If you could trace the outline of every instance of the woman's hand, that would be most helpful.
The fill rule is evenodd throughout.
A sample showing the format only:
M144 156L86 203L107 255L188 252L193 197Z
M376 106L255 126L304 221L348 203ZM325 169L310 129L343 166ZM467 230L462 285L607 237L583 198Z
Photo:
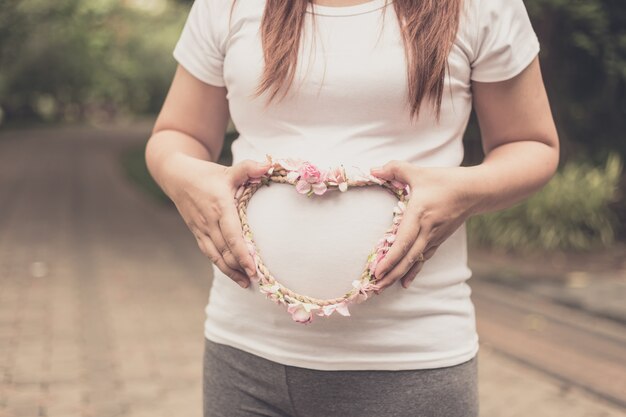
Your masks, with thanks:
M172 190L169 194L188 227L195 237L201 251L225 274L235 281L243 288L247 288L250 282L249 276L256 274L256 267L253 259L249 253L242 235L241 223L237 213L234 198L237 188L250 177L258 177L264 174L269 167L269 162L263 164L249 159L240 162L230 167L225 166L179 153L171 157L167 169L169 171L167 189Z
M393 160L381 167L371 168L370 173L375 176L387 180L397 180L410 186L410 198L397 232L396 238L386 255L378 264L375 271L376 284L383 289L393 284L396 280L401 279L403 287L407 288L421 269L425 260L431 259L438 247L472 214L472 197L465 191L467 182L464 175L467 168L461 167L440 168L420 167L405 161ZM424 261L419 260L422 254Z
M383 288L402 278L402 284L406 288L424 264L417 261L421 253L426 260L432 257L438 247L470 216L499 210L510 207L531 195L545 185L556 171L559 160L559 140L552 116L540 69L539 61L536 56L532 63L519 74L508 80L496 82L472 82L474 104L481 131L481 137L485 158L481 164L469 167L431 168L415 166L407 162L391 161L379 169L372 169L370 174L390 180L394 179L409 184L411 189L410 199L395 240L386 255L377 266L375 274Z

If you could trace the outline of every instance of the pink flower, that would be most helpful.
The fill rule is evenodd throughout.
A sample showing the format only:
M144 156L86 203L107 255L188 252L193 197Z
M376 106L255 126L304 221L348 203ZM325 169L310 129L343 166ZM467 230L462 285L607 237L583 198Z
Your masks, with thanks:
M370 263L369 268L370 273L373 275L378 264L384 257L386 253L387 252L383 250L379 250L376 254L372 262Z
M289 313L292 314L292 319L297 322L305 324L312 322L313 318L312 311L319 309L319 306L309 303L303 303L299 301L293 302L295 303L290 303L287 308Z
M406 207L406 203L402 201L398 201L397 206L393 209L394 215L393 222L394 226L399 224L400 223L402 219L407 206Z
M312 184L306 181L301 179L296 185L296 189L299 193L311 195L313 193L320 195L324 194L327 190L326 184L322 182Z
M319 182L322 175L320 171L313 165L308 162L304 162L298 171L300 174L302 179L310 183L315 183Z
M290 184L294 184L296 180L300 177L300 175L298 171L291 171L286 175L286 179Z
M403 214L406 209L406 203L402 201L398 201L397 205L394 208L393 212L397 214Z
M286 304L283 295L280 291L280 285L276 283L272 285L266 282L259 286L260 292L266 295L266 297L279 304L280 305Z
M368 282L364 283L359 280L354 280L352 283L353 287L359 291L350 297L351 300L354 300L355 303L360 303L364 301L368 298L368 293L380 290L380 287L375 284Z
M327 305L322 307L322 312L318 313L318 315L324 315L329 316L335 311L339 312L341 315L346 316L350 316L350 313L348 309L347 303L345 300L339 303Z
M296 185L296 189L299 193L311 195L313 193L320 195L324 194L327 190L327 186L323 180L323 175L316 167L308 162L304 162L300 167L298 171L300 178Z
M402 182L395 180L391 180L390 182L392 186L396 188L399 194L409 195L410 191L410 187L409 184L406 184Z
M311 189L311 184L303 180L299 180L296 185L296 189L299 193L303 194L307 194Z
M266 283L259 286L260 292L268 296L272 295L276 295L280 288L280 287L281 286L276 283L272 285Z
M326 172L326 179L330 185L337 185L341 192L345 192L348 188L347 177L345 171L342 167L333 168Z

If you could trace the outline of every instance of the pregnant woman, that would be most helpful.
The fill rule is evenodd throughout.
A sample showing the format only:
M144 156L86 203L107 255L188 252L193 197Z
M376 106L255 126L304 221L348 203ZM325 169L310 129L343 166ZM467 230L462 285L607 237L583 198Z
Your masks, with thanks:
M214 276L206 309L204 364L204 416L365 417L469 417L478 415L476 356L479 346L470 294L465 222L471 216L512 206L544 186L558 166L559 144L538 61L539 44L521 0L195 0L173 54L179 65L145 152L150 173L176 205L202 251L212 261ZM275 158L300 158L320 167L356 167L368 175L409 184L412 193L394 242L374 271L379 291L364 302L350 307L350 317L336 314L304 324L295 322L284 307L269 301L258 289L254 260L247 249L233 198L240 184L267 171L266 154ZM301 294L322 298L340 297L361 274L367 256L391 221L391 211L397 200L379 187L365 187L307 197L288 184L274 184L260 189L249 202L248 221L264 263L283 285ZM485 158L481 165L462 167L462 138L473 106L478 116ZM233 165L227 167L217 163L230 117L241 135L232 143Z

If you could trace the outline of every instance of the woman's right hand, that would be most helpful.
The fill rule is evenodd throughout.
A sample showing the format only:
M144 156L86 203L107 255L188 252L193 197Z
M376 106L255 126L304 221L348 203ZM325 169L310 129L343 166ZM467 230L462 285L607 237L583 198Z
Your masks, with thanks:
M189 229L195 237L201 251L226 275L236 282L244 289L250 285L250 277L256 274L255 262L249 252L242 234L241 223L237 213L234 197L238 187L251 177L260 177L267 171L270 165L269 161L261 163L253 160L247 159L228 167L215 163L181 154L176 154L169 159L167 193L174 203Z

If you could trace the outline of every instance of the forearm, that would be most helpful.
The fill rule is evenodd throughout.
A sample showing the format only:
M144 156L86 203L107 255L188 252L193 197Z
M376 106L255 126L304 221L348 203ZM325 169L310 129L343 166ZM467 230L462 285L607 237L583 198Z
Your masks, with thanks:
M193 137L184 133L173 130L161 130L152 134L146 145L145 154L146 165L150 174L167 195L171 197L172 190L167 180L171 172L174 172L176 163L185 158L193 158L213 162L214 158L206 147L199 141Z
M554 174L558 166L559 154L558 147L554 147L538 141L520 141L503 144L491 150L480 165L467 167L467 176L466 191L469 195L471 215L500 210L510 207L530 196L544 186Z

